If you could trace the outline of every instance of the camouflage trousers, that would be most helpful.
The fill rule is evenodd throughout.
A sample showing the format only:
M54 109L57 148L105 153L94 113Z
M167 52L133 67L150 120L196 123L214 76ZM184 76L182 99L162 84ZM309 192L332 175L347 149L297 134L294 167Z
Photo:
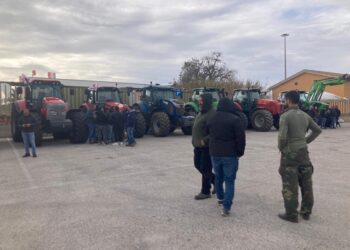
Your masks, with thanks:
M282 193L284 201L285 210L287 215L297 216L298 200L298 190L300 185L302 199L300 213L303 214L311 214L314 201L313 194L312 182L313 166L310 160L309 155L307 148L303 148L296 152L282 153L281 157L281 161L280 165L279 172L282 178L282 182L283 186Z

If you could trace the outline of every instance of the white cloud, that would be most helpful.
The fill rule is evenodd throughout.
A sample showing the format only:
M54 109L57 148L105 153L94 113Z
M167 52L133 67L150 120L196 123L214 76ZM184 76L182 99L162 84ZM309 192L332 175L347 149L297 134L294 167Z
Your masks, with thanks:
M44 75L47 70L56 71L58 77L69 78L146 82L169 82L178 76L183 61L195 56L200 57L212 51L222 51L228 65L238 71L239 77L273 83L283 78L283 41L279 34L286 32L290 33L288 40L288 72L292 73L305 68L341 72L349 71L350 59L348 60L350 35L350 2L343 0L336 1L326 0L308 0L265 1L251 0L187 1L183 0L173 1L150 0L146 1L115 1L111 0L89 1L35 1L5 0L0 2L0 80L14 80L22 73L30 73L33 68Z

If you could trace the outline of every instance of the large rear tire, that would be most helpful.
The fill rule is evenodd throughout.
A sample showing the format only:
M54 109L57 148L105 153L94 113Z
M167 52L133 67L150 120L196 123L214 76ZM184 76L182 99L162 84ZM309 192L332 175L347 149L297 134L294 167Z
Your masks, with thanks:
M159 137L164 137L169 135L171 126L170 124L170 120L167 114L163 112L155 112L152 116L151 121L152 131L154 136Z
M146 132L146 122L144 117L141 112L137 112L136 115L136 121L134 134L135 138L142 138Z
M16 110L15 107L15 105L12 105L11 116L11 130L12 138L14 142L21 142L22 140L21 132L19 127L18 126L18 120L20 116Z
M251 122L252 126L256 131L265 132L270 131L273 125L273 117L271 113L267 110L258 110L254 111L251 117Z
M86 143L86 142L88 138L88 129L86 121L86 117L83 113L83 112L78 111L80 112L75 112L71 113L69 117L72 121L72 129L70 133L70 138L69 138L71 143Z

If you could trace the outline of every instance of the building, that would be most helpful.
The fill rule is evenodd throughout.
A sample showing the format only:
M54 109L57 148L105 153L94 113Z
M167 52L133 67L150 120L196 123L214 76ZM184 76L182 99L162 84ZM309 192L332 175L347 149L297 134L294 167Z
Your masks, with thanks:
M286 79L281 81L274 85L269 88L272 92L272 98L277 100L281 92L293 90L305 91L309 91L310 88L314 80L320 80L328 78L332 78L340 76L344 74L338 73L321 71L309 70L305 69L293 75L292 75ZM336 101L330 101L330 103L338 105L341 109L342 113L350 113L350 108L349 104L350 96L350 82L342 85L332 86L327 86L325 91L331 93L340 97L344 97L348 100Z
M329 78L338 77L344 74L337 73L320 71L310 70L305 69L270 87L272 91L272 95L273 99L277 99L280 93L286 91L294 90L307 91L309 90L314 80L319 80ZM347 84L335 86L327 86L326 91L341 97L345 97L350 99L350 84Z

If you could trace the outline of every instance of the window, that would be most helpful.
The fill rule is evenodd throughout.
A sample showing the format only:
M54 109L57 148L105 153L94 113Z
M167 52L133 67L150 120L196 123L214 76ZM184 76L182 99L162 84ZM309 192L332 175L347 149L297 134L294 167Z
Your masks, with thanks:
M97 102L102 103L106 102L107 101L111 101L121 103L120 98L118 90L114 89L98 89L97 92Z

